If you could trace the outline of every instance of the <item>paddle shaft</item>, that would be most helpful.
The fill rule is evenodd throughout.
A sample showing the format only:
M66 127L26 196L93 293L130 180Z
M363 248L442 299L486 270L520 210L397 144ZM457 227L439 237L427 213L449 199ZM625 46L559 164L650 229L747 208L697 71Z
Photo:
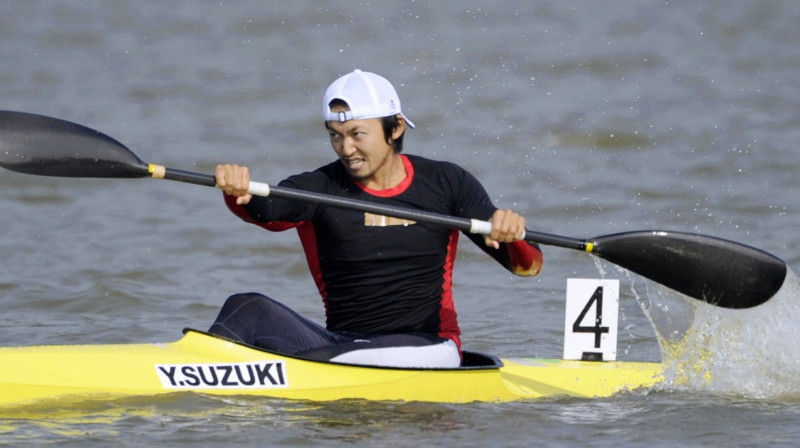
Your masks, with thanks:
M768 300L781 288L787 269L783 261L762 251L736 243L711 237L677 232L643 231L601 236L588 240L584 240L526 230L524 239L530 242L576 250L593 254L695 299L726 308L746 308L758 305ZM445 226L474 234L490 234L492 227L490 222L397 207L255 182L251 182L248 191L253 195L309 202L346 209ZM215 176L151 165L149 169L154 177L214 187L216 183Z
M590 253L685 295L718 306L730 308L747 308L763 304L781 289L787 273L785 261L763 251L735 242L713 237L682 232L660 231L638 231L599 236L585 240L526 230L525 240ZM127 178L153 177L213 187L217 184L213 176L145 163L121 143L102 133L78 124L55 118L15 111L0 111L0 166L20 173L65 177ZM489 234L492 230L489 222L401 208L287 188L276 187L254 182L249 189L252 194L308 202L445 226L472 233Z
M436 213L378 204L370 202L312 192L277 186L272 186L265 183L250 181L249 193L257 196L270 197L314 203L350 210L366 212L403 219L449 227L470 233L487 235L491 233L492 227L491 223L487 221L450 216ZM211 187L216 187L216 181L213 175L164 167L152 164L148 167L152 177ZM524 239L530 242L590 252L591 244L579 239L533 231L526 229Z

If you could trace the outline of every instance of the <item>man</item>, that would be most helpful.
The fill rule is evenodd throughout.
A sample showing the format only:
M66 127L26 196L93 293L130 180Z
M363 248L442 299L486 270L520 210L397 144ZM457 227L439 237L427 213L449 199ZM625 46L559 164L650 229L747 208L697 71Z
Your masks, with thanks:
M214 175L230 209L244 220L274 231L296 228L326 310L326 328L316 324L266 296L253 293L231 296L209 332L281 353L334 362L403 367L457 367L460 363L460 335L452 295L452 273L459 231L411 221L286 200L250 196L247 192L250 180L249 169L234 165L218 165ZM499 210L493 206L485 190L473 176L454 164L401 154L405 129L415 125L402 113L400 99L389 81L373 73L356 70L332 82L323 99L323 118L338 160L311 172L291 176L279 185L385 204L492 221L491 236L468 236L505 267L518 275L535 276L542 266L542 255L537 246L519 240L524 236L525 219L511 210Z

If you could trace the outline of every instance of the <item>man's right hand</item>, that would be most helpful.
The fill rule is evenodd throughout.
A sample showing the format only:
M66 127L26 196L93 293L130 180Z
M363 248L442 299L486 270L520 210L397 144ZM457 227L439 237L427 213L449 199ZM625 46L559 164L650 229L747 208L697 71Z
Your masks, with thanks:
M249 203L253 196L248 193L250 182L250 176L248 167L235 165L226 164L224 165L218 165L215 170L215 176L217 187L229 195L236 196L236 203L239 205L245 205Z

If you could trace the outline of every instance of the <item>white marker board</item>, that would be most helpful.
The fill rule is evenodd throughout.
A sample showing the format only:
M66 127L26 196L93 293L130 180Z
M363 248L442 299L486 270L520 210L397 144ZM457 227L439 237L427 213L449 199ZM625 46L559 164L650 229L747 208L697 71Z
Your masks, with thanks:
M583 279L569 278L567 284L564 343L563 359L574 360L610 361L616 359L619 297L619 279Z

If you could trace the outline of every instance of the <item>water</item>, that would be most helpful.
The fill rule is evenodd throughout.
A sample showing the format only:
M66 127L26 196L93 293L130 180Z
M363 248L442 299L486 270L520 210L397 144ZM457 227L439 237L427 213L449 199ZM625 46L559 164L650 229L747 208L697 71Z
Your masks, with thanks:
M800 285L796 276L791 272L780 291L764 305L746 311L717 308L698 301L676 301L673 294L659 287L648 297L649 307L645 307L646 314L652 317L663 351L663 359L669 366L667 373L671 387L693 391L702 390L721 394L794 401L800 398L800 384L793 378L800 367L800 348L794 343L798 336L798 328L792 324L798 317L797 299L800 295Z
M0 108L57 116L98 129L123 142L148 162L209 173L220 161L250 164L257 179L269 182L327 163L333 155L319 120L320 96L330 81L356 67L379 72L395 82L409 117L419 126L405 137L407 152L460 163L480 178L499 205L525 213L531 228L580 238L648 228L689 231L740 241L778 255L795 270L800 262L800 214L796 213L800 96L799 6L792 1L758 2L491 2L456 2L58 2L28 1L0 5ZM621 279L619 359L654 361L664 358L701 367L674 371L668 387L601 400L558 399L531 403L454 405L379 403L298 403L258 399L224 400L188 395L41 408L0 417L0 445L122 446L198 444L249 446L416 446L430 443L453 446L558 446L793 445L800 432L795 331L797 289L789 289L769 307L739 314L684 301L581 253L546 247L546 267L536 279L514 279L464 241L455 271L456 298L466 347L506 356L561 356L565 279L604 276ZM162 341L176 340L183 326L206 328L228 294L253 290L266 292L312 318L322 319L322 308L294 233L268 234L233 218L212 189L153 180L99 180L43 178L2 171L0 175L0 310L0 338L4 345ZM671 349L688 334L685 352Z

